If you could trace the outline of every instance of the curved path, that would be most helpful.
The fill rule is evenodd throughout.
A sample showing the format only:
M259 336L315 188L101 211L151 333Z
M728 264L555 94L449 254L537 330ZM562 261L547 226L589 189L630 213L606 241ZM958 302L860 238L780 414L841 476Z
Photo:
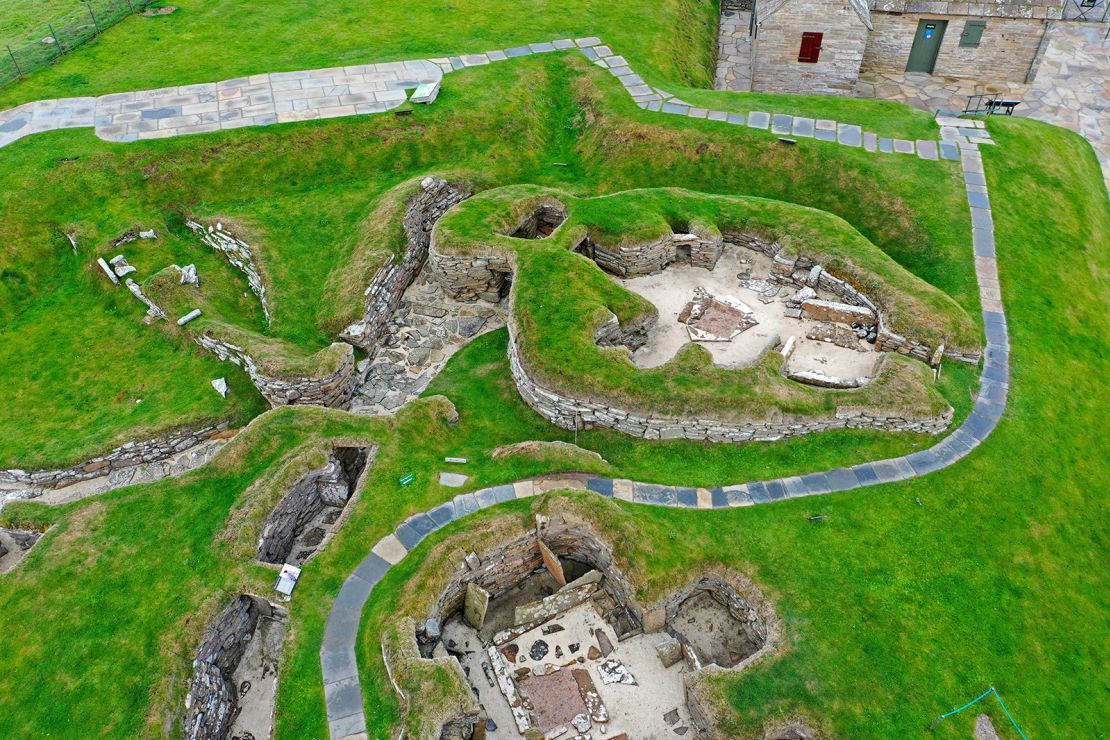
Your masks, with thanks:
M921 476L956 463L991 434L1006 407L1009 379L1009 339L998 279L992 216L978 145L993 143L980 122L941 119L941 141L882 138L853 124L761 112L744 115L695 107L647 84L599 38L555 40L476 55L259 75L221 82L101 96L32 102L0 113L0 148L29 134L62 128L93 127L100 138L124 142L294 121L378 113L397 107L408 99L407 91L423 83L438 83L450 71L542 53L575 49L617 78L641 109L762 129L779 136L816 139L885 154L915 154L925 160L960 160L972 217L975 265L987 342L979 396L971 414L959 428L932 448L904 456L805 475L743 483L710 489L677 487L587 476L553 477L522 481L463 494L427 512L411 516L377 544L344 583L328 617L320 655L331 738L366 737L364 706L355 653L362 611L375 584L428 534L451 522L494 504L555 489L577 489L636 503L706 509L743 506L854 489Z
M925 159L960 159L973 223L975 267L987 340L979 395L971 415L950 435L929 449L904 456L799 476L743 483L710 489L668 486L618 479L575 476L531 479L462 494L426 512L413 515L377 543L343 585L327 619L321 657L329 730L332 738L367 738L364 706L355 651L362 612L375 585L429 534L453 521L495 504L556 489L576 489L635 503L705 509L761 504L784 499L825 494L918 477L954 464L985 440L996 426L1006 406L1009 381L1009 337L999 286L992 217L979 144L992 143L984 130L942 125L942 142L879 139L856 126L764 113L749 113L746 124L754 128L771 128L773 133L794 136L815 135L819 139L886 152L915 153ZM648 86L595 38L577 41L588 57L615 74L644 109L744 125L743 115L694 108ZM545 51L550 44L506 50L501 58ZM493 53L482 57L496 62Z

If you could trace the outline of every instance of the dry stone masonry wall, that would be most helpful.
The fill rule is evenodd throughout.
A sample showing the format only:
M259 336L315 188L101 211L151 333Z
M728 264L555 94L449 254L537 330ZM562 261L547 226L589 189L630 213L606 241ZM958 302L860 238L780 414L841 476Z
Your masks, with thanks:
M324 536L322 527L318 539L305 541L306 529L328 509L333 510L338 518L338 512L344 508L354 493L368 460L368 450L364 448L335 448L329 453L327 462L323 468L309 472L300 478L267 518L263 526L258 547L258 560L274 564L292 563L299 566L312 555Z
M204 634L197 656L193 663L194 673L186 700L186 711L184 732L187 740L223 740L227 735L239 711L239 688L230 680L254 635L259 619L273 617L276 610L266 601L253 595L241 595L217 617Z
M918 417L901 415L869 407L851 406L839 407L831 417L773 417L743 421L727 421L711 419L681 419L636 413L602 401L579 399L542 387L532 379L523 367L514 338L510 334L509 351L510 369L521 396L530 407L553 424L565 429L612 428L629 435L650 440L686 439L718 442L773 441L805 434L841 429L870 429L893 432L912 432L936 435L942 433L951 422L954 411L950 408L940 415Z
M196 428L183 430L167 436L140 442L129 442L104 455L92 458L84 463L59 470L39 471L29 471L14 469L0 471L0 484L19 485L41 488L58 488L82 481L108 475L112 472L168 458L228 430L228 421Z
M723 251L722 238L703 238L693 234L672 233L644 244L606 246L598 245L587 239L575 249L592 259L606 271L624 277L653 274L661 271L673 263L680 262L713 270Z
M230 263L246 275L251 291L259 298L268 326L272 320L267 300L265 284L254 261L252 250L249 245L223 229L222 223L205 226L193 220L186 220L186 225L196 233L205 244L224 254Z
M438 178L426 177L421 181L421 191L409 201L404 219L404 228L406 235L406 250L403 258L392 257L378 272L365 292L366 299L364 316L361 320L348 326L340 335L344 340L369 352L374 351L387 324L400 303L405 290L411 285L426 261L432 228L449 208L470 196L469 191Z
M332 344L333 348L339 346L342 356L339 365L333 372L318 377L303 376L286 379L270 377L261 372L255 360L241 347L209 335L199 335L194 339L201 346L217 355L221 360L228 361L243 368L263 396L275 407L285 405L315 405L329 407L339 407L350 401L358 382L355 366L354 351L350 345Z

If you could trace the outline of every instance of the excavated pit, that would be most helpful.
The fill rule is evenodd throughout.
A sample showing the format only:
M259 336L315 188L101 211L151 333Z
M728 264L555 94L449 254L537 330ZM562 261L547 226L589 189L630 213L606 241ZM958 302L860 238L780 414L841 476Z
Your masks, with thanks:
M687 688L691 675L712 663L731 668L767 644L767 634L753 608L723 581L702 579L653 610L661 617L653 632L644 632L645 615L624 575L615 567L611 548L586 528L541 522L540 529L481 556L468 554L465 568L452 580L430 617L417 628L417 643L423 658L455 656L482 708L485 738L524 737L526 732L542 732L544 736L643 737L698 735L698 715L687 706Z
M272 736L275 702L281 653L288 617L286 611L257 596L246 594L237 597L206 629L193 664L194 673L186 700L185 733L186 740L210 740L215 738L264 739Z
M521 222L519 226L508 235L515 238L534 240L547 238L567 219L567 212L565 206L560 203L547 203L536 208Z
M269 515L263 526L258 548L258 560L268 563L302 565L318 552L341 524L346 506L355 495L369 467L374 450L370 448L337 446L332 449L325 467L309 472L300 478Z
M8 572L17 567L28 554L41 537L41 533L34 530L28 530L0 528L0 574Z

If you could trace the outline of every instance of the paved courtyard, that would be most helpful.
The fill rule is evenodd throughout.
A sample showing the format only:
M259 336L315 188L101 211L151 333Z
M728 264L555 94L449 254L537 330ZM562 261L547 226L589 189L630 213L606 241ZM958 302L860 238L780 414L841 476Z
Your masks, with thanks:
M968 96L987 93L1023 101L1014 114L1058 125L1080 133L1093 145L1099 158L1107 185L1110 190L1110 40L1106 39L1108 25L1089 23L1061 23L1050 31L1049 41L1032 84L1001 83L910 73L894 75L874 74L862 75L856 89L858 96L896 100L933 113L939 110L958 112L964 109Z

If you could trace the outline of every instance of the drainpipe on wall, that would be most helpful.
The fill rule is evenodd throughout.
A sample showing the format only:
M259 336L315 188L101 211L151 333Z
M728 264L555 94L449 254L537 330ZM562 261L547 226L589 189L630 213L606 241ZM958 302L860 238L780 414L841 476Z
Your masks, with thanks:
M1056 20L1048 20L1045 24L1045 28L1024 83L1029 84L1033 83L1049 42L1049 37L1056 24Z

